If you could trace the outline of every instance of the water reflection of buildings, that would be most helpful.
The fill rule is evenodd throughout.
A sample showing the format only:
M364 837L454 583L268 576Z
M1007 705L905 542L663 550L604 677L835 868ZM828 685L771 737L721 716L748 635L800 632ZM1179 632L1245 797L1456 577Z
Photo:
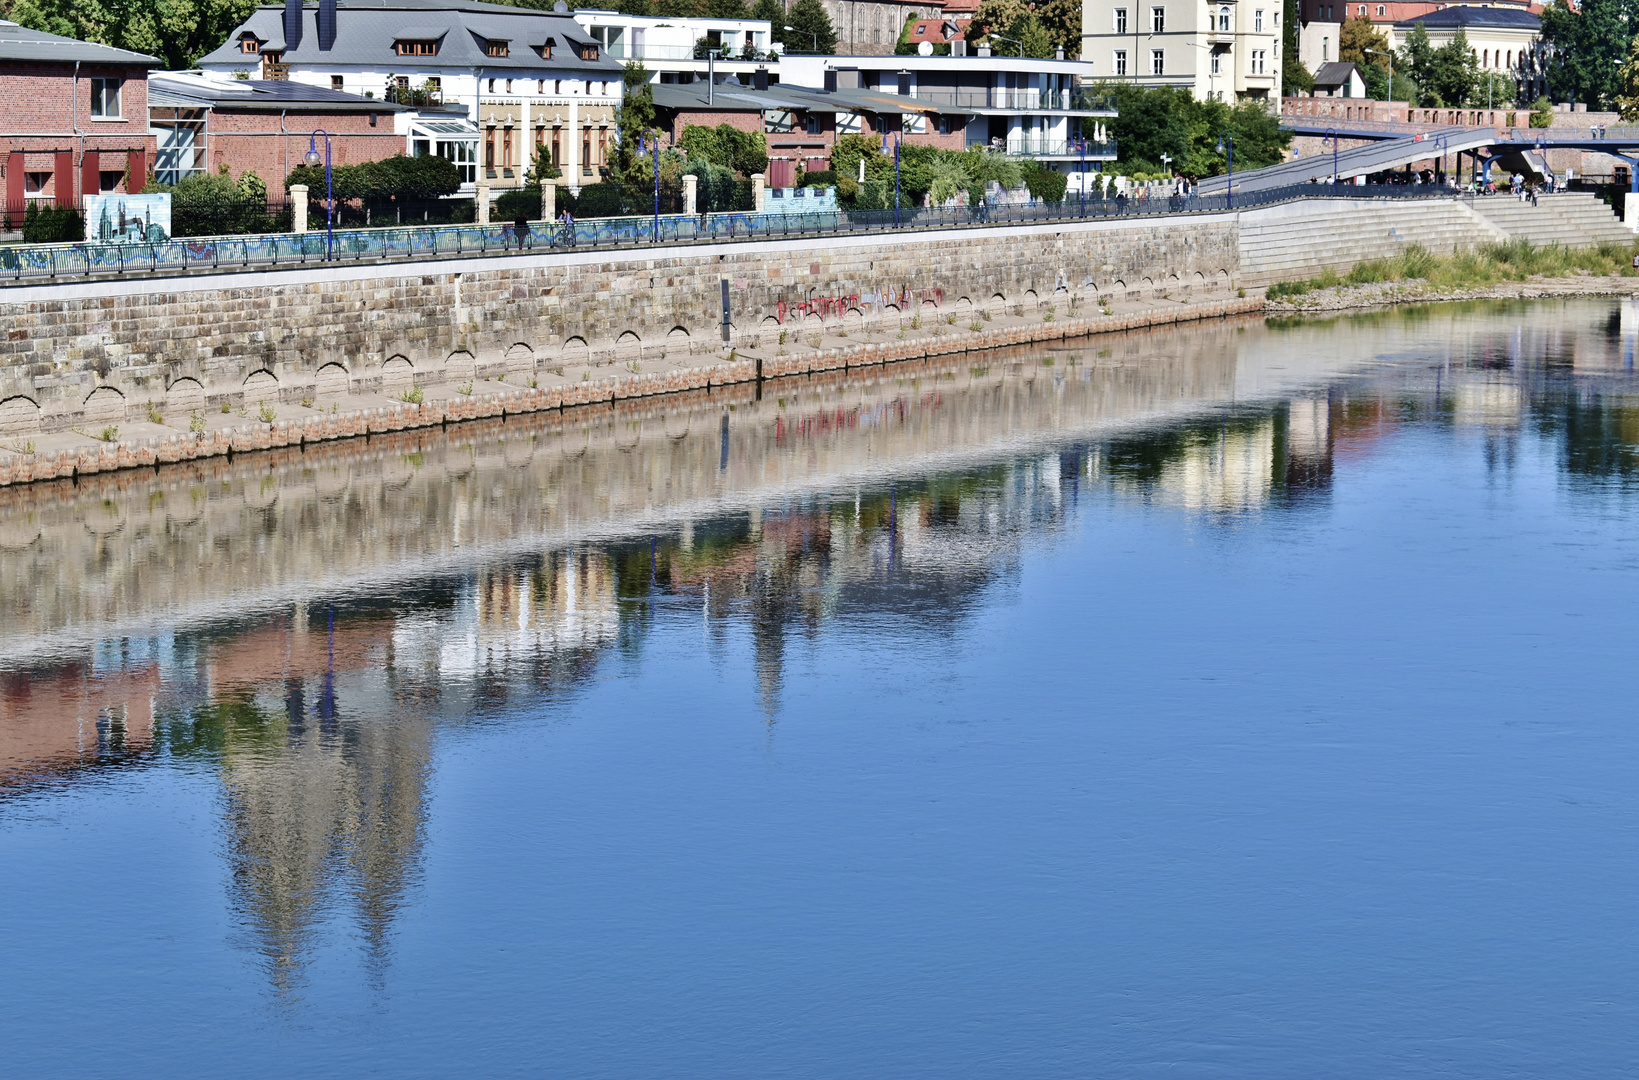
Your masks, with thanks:
M373 966L387 962L393 920L419 876L435 737L443 726L576 692L613 650L639 649L661 601L699 603L714 648L743 633L763 714L777 717L793 650L832 620L909 621L954 632L987 589L1007 586L1027 541L1059 531L1079 500L1109 487L1208 515L1323 504L1339 471L1420 419L1517 440L1534 432L1559 441L1569 474L1638 476L1639 406L1627 390L1627 323L1518 329L1451 316L1446 355L1360 380L1319 380L1252 399L1247 351L1278 367L1338 333L1207 327L1138 339L1162 354L1151 366L1096 348L987 369L971 363L784 385L660 418L611 410L581 424L558 418L417 435L26 492L0 493L0 604L14 620L0 635L22 657L37 641L72 629L91 639L0 673L0 795L44 791L76 775L185 757L212 764L225 791L227 856L238 920L281 994L294 994L329 925L350 919ZM203 629L142 634L100 629L141 619L175 623L185 613ZM1367 316L1351 326L1371 350L1410 346ZM278 599L288 584L303 582L302 599Z

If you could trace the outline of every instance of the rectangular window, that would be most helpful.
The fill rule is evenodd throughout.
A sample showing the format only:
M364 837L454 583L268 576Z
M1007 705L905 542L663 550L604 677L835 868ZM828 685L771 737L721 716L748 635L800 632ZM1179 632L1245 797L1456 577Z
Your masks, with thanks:
M1261 8L1254 11L1254 33L1262 33L1264 30L1264 12Z
M1256 75L1262 75L1266 74L1266 52L1262 50L1254 50L1251 55L1251 61L1252 69L1251 74Z
M1215 47L1210 54L1210 74L1217 75L1221 74L1221 63L1222 51Z
M502 168L509 170L514 166L513 128L505 128L503 134Z
M591 163L591 132L589 128L583 130L583 144L581 150L581 163L583 172L588 173L592 172Z
M817 115L809 114L804 117L804 129L807 134L812 135L819 135L821 132L821 120Z
M1122 77L1128 75L1127 66L1127 52L1124 50L1115 50L1113 56L1114 75Z
M1229 9L1226 7L1220 9L1218 16L1218 32L1227 33L1231 31L1231 15Z
M400 56L434 56L437 52L437 42L432 40L397 40L395 44L395 53Z
M1152 28L1151 32L1155 34L1160 34L1165 32L1165 8L1160 6L1151 7L1151 18Z
M342 91L344 88L344 80L342 75L333 75L331 78L331 89L337 91Z
M1322 62L1329 62L1329 38L1323 37L1321 42L1322 48Z
M244 36L240 42L241 52L247 54L255 54L259 53L261 46L261 42L252 36Z
M554 128L552 132L551 141L551 160L554 167L561 166L562 161L561 154L561 129Z
M1165 68L1164 55L1164 50L1159 49L1155 49L1151 51L1151 74L1154 76L1160 76L1164 75Z
M579 47L579 55L581 60L586 61L596 61L598 58L598 46L593 43L582 43Z
M1118 7L1114 9L1114 32L1117 34L1126 34L1128 31L1127 23L1128 9L1124 7Z
M504 40L490 39L486 43L486 55L490 57L504 58L509 55L509 42Z
M493 176L496 165L495 130L489 127L486 132L484 168Z
M120 95L121 80L117 78L91 78L91 103L90 116L108 119L121 117Z

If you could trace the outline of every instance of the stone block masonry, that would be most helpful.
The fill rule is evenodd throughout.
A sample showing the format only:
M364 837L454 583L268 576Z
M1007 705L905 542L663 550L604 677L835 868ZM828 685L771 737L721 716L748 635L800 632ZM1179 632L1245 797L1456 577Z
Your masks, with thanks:
M937 320L959 326L990 316L1037 317L1051 305L1062 317L1128 302L1229 296L1239 270L1237 224L1232 214L734 243L645 252L578 250L414 264L337 264L322 268L20 286L0 289L0 438L79 430L93 433L146 421L185 429L221 412L301 407L322 410L346 395L469 394L485 380L501 380L518 391L558 390L565 405L615 373L641 375L656 392L741 378L730 368L701 376L699 371L728 363L720 335L720 280L730 282L734 350L770 353L781 335L889 337Z

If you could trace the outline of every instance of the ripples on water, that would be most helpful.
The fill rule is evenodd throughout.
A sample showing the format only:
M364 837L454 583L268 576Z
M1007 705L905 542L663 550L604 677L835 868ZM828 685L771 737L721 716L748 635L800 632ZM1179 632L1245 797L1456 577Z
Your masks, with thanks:
M1452 307L1296 324L1225 323L706 394L0 492L0 938L7 957L0 1045L26 1075L382 1073L581 1076L1608 1075L1631 1068L1636 751L1629 718L1639 400L1634 395L1635 308L1591 303Z

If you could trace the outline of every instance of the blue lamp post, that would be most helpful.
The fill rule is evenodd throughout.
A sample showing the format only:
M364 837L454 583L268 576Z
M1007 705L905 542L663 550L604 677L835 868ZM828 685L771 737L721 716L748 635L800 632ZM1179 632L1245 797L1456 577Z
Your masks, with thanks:
M304 159L309 166L318 167L321 159L316 146L317 135L324 135L326 140L325 150L322 159L325 169L327 213L327 236L326 257L327 261L333 259L333 221L334 215L333 178L331 156L331 135L327 130L319 129L310 134L310 147Z
M1079 189L1080 217L1085 218L1086 157L1086 140L1083 133L1079 139L1080 167L1080 172L1078 185Z
M652 130L647 133L652 142L654 177L654 223L653 242L660 243L660 177L659 173L660 163L660 143L658 130ZM645 152L645 136L640 135L639 146L639 153Z
M902 141L902 133L897 135L894 146L895 186L895 223L896 229L900 224L900 145ZM887 133L884 128L881 151L886 155L888 148ZM901 116L899 124L903 125L903 120Z
M1226 154L1228 177L1226 192L1226 204L1229 209L1233 209L1233 138L1228 132L1222 134L1215 147L1218 151Z

